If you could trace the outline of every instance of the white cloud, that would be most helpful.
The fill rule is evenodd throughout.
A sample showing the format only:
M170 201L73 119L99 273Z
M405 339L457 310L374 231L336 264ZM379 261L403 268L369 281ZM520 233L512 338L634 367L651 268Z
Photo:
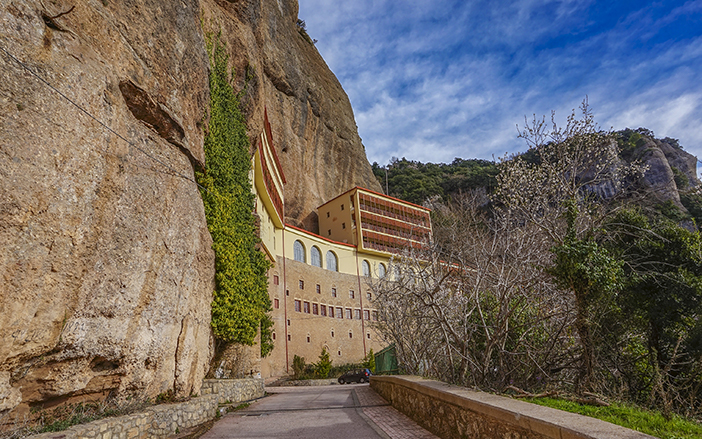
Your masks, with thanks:
M645 126L659 135L679 138L686 150L702 156L701 108L702 86L698 78L702 65L702 36L676 33L679 20L698 20L702 10L702 0L690 1L677 8L654 3L622 14L614 3L579 0L547 1L538 0L454 2L366 0L333 4L320 0L300 0L300 17L306 20L311 37L319 39L317 46L349 95L370 161L385 163L393 156L423 161L450 162L454 157L487 159L525 148L516 135L515 124L523 124L524 114L549 114L553 108L562 120L587 94L601 126L619 128ZM621 14L599 23L604 12Z

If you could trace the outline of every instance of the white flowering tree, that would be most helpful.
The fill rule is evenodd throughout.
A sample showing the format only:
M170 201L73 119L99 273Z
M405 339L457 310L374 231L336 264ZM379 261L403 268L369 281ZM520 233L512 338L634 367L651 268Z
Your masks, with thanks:
M597 362L591 311L594 304L609 297L618 289L621 278L621 264L597 243L596 238L602 224L620 205L614 201L626 197L626 190L645 169L638 163L629 164L619 159L616 143L611 132L601 130L594 120L586 99L580 107L580 116L574 110L568 118L565 127L558 127L553 113L551 127L544 119L535 118L520 131L520 137L525 139L530 149L522 156L505 157L499 164L498 187L494 198L502 207L505 214L538 228L549 237L554 258L548 270L562 290L572 293L576 309L576 328L581 349L580 362L579 391L595 390L594 376Z

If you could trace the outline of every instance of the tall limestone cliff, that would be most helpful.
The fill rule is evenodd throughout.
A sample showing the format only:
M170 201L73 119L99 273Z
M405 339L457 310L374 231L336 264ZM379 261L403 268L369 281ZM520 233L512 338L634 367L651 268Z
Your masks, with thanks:
M203 140L209 106L206 33L219 34L229 51L237 89L241 92L252 140L263 128L263 111L267 110L287 178L286 213L289 222L315 229L314 207L343 190L358 185L378 189L359 139L347 96L314 47L296 28L298 6L295 0L180 1L138 0L128 1L0 0L0 171L0 412L26 413L31 407L116 395L152 396L171 389L179 396L197 392L212 355L210 307L214 285L214 255L193 170L204 164Z
M231 66L236 76L236 87L244 93L243 102L251 133L260 133L263 128L263 114L266 109L271 123L274 141L287 181L285 189L285 215L288 222L314 232L317 228L316 207L356 185L379 191L380 187L367 160L357 129L349 100L337 79L331 72L308 36L297 25L299 3L295 0L203 0L203 25L207 33L214 36L221 32L220 38L229 49Z

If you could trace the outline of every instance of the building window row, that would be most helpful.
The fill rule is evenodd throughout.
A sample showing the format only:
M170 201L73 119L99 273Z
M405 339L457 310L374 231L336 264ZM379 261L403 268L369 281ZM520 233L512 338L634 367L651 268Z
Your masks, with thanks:
M296 240L293 245L293 256L295 261L306 263L307 262L306 255L306 250L304 245L300 240ZM317 246L312 246L310 250L310 264L323 269L321 251ZM325 257L326 268L331 271L338 271L338 257L333 251L328 250Z
M335 306L315 303L311 303L308 301L304 301L297 299L294 302L294 308L296 312L299 312L333 318L361 320L362 315L364 320L378 320L378 312L374 310L363 310L355 308L333 307ZM276 309L278 303L276 301Z

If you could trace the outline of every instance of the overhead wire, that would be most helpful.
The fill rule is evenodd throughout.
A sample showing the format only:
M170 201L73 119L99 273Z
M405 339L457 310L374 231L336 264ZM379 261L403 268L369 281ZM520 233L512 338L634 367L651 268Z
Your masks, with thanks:
M32 70L25 64L3 47L0 45L0 50L19 65L42 83L71 104L81 112L99 124L103 128L116 136L120 139L152 160L167 169L173 175L189 181L195 184L200 188L208 192L206 188L201 185L194 179L179 172L162 160L156 157L123 136L114 130L84 108L55 87L46 80Z

